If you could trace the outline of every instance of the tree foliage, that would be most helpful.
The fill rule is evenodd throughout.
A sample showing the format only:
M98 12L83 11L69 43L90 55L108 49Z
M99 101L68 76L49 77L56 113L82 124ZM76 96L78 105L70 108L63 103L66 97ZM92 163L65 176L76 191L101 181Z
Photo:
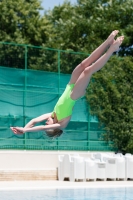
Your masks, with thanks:
M46 42L48 39L50 30L52 26L49 23L45 17L41 16L39 11L41 10L40 2L37 0L16 0L18 1L10 0L4 0L0 1L0 28L1 26L0 35L0 41L3 42L8 42L20 44L26 44L30 45L43 46ZM25 50L25 46L20 46L8 45L4 44L6 45L0 45L1 54L0 55L0 65L3 66L13 67L20 68L24 68L25 66L25 55L27 52L28 63L28 67L33 69L37 68L38 69L42 69L42 64L40 67L39 65L46 60L42 58L44 58L43 53L42 49L36 48L36 50L32 48L26 49ZM38 60L38 64L37 65L36 60ZM36 64L36 68L34 63L34 60ZM43 69L44 67L44 62L43 64Z
M18 1L10 0L3 0L1 1L0 2L0 28L1 26L0 35L0 41L11 42L15 42L20 44L24 44L41 45L46 42L47 38L47 21L43 18L40 15L39 10L41 10L40 2L37 0L16 0Z
M133 19L133 7L132 0L109 0L111 1L103 0L78 0L76 5L72 5L67 1L61 6L56 7L50 12L46 14L46 18L53 24L53 30L51 35L50 33L50 41L47 41L48 46L54 48L65 49L90 53L98 46L100 45L103 40L105 40L112 30L119 29L121 34L125 35L125 40L122 47L120 54L123 56L126 52L126 55L132 55L133 51L131 47L133 43L133 27L132 23Z
M114 147L123 152L129 152L133 153L133 86L133 81L132 77L133 71L133 57L123 57L125 58L114 56L106 65L106 67L101 70L94 75L87 93L87 98L90 104L91 110L94 115L98 116L99 120L100 120L101 124L105 126L106 133L103 138L108 141L113 141Z

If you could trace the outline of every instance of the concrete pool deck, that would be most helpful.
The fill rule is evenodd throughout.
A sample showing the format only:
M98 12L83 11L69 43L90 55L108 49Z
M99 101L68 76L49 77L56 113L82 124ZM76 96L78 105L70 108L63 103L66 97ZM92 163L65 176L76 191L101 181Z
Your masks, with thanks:
M96 181L80 182L60 181L56 180L57 178L58 156L58 155L71 154L77 153L81 156L85 157L86 158L90 158L91 152L76 152L78 151L72 152L56 151L50 152L52 151L16 151L6 150L8 151L3 150L5 151L0 151L0 158L1 162L0 171L1 175L0 184L0 191L5 190L38 190L62 188L92 188L99 187L103 188L108 187L133 187L133 180L123 181L124 180L118 181ZM35 173L36 171L40 173L42 170L46 170L45 176L47 172L47 174L48 174L47 170L51 171L50 170L50 169L55 171L55 180L52 176L50 181L50 179L44 180L40 180L42 179L35 180ZM27 173L30 173L30 176L33 170L34 174L32 174L32 179L27 180ZM25 176L21 180L20 177L21 177L23 173L21 172L25 172ZM18 179L17 179L16 175L19 175ZM10 175L12 175L10 180L9 174ZM43 176L41 177L44 177L44 173ZM52 172L49 173L52 174ZM36 175L39 176L39 174ZM3 175L5 174L6 176Z
M40 190L49 189L53 189L60 188L58 189L77 188L104 188L109 187L107 188L118 187L133 187L133 180L128 180L130 181L105 181L87 182L78 182L60 181L0 181L0 191L7 190Z

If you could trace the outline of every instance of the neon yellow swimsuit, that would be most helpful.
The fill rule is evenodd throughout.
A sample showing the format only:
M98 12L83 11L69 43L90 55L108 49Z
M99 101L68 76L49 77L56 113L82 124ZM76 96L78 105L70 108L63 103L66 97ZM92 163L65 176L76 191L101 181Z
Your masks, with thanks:
M58 120L60 121L61 120L64 118L65 118L72 115L72 111L73 107L75 104L76 100L72 100L70 96L71 92L74 87L74 84L68 84L66 87L65 91L64 92L60 98L59 99L57 103L54 108L54 111L52 112L55 112Z

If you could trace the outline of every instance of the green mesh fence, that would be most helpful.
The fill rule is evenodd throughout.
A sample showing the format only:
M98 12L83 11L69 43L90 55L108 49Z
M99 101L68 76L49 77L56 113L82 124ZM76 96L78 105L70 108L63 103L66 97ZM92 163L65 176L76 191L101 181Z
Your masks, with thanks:
M94 150L107 151L111 150L109 143L104 142L101 138L103 130L99 128L99 124L98 120L90 115L88 106L85 97L76 102L71 120L63 135L57 139L51 140L46 137L45 132L27 133L23 135L14 135L10 129L10 126L23 126L33 118L45 113L52 111L58 99L64 90L70 78L70 74L75 66L83 60L88 55L86 54L58 50L32 46L7 43L0 43L0 118L1 116L0 125L0 149L18 149L41 150ZM63 72L67 72L67 75Z

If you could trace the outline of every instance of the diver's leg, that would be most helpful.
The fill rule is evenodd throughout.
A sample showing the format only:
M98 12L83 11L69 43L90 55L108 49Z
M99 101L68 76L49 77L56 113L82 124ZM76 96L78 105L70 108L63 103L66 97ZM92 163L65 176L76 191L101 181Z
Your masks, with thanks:
M107 39L108 40L104 40L106 41L102 43L97 49L92 52L90 56L85 59L73 70L70 81L69 83L72 84L74 83L74 85L81 74L85 69L86 68L96 61L107 49L114 41L114 37L116 36L119 31L117 30L116 30L112 32Z
M113 53L113 52L118 51L119 47L121 44L124 38L122 35L120 38L119 36L115 42L114 40L114 42L110 47L106 53L102 56L93 64L86 68L85 69L81 74L76 82L72 92L71 94L71 98L73 99L77 99L84 95L89 82L92 75L94 73L102 68L106 63L109 59Z

